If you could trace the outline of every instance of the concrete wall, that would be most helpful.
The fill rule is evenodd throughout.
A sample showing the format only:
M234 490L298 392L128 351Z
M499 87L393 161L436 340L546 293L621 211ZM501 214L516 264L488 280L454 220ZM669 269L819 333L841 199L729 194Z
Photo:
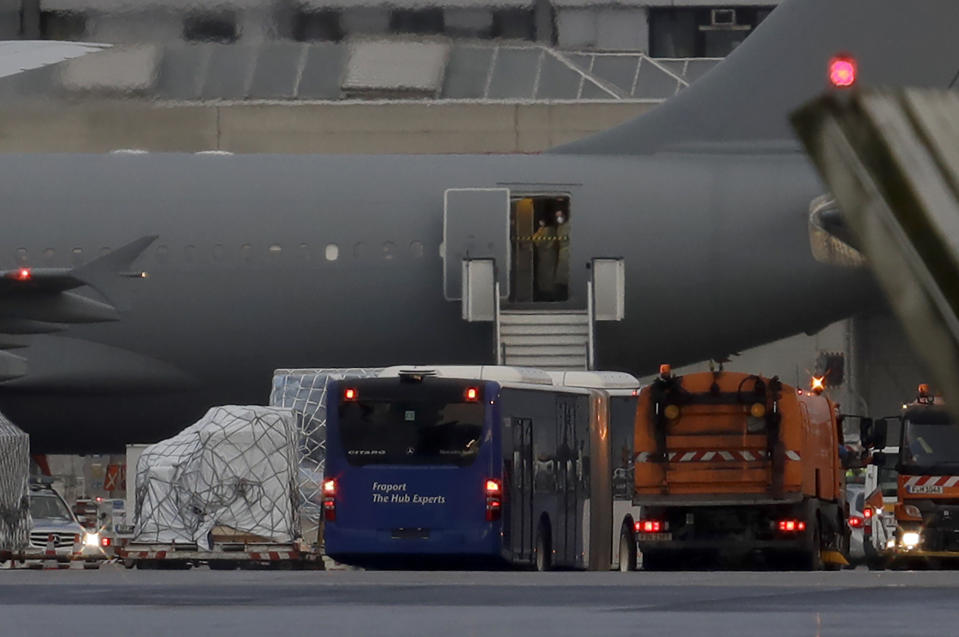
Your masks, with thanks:
M214 149L243 153L263 152L294 153L491 153L536 152L608 128L648 110L654 105L641 103L575 104L375 103L222 104L160 105L132 102L87 102L65 107L61 104L25 104L0 108L0 152L102 152L123 148L191 152Z

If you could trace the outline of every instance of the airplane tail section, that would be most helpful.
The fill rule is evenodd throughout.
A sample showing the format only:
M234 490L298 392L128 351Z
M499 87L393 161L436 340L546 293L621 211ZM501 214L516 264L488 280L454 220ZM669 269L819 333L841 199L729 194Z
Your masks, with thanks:
M955 0L918 0L908 3L897 0L785 0L729 57L696 83L651 112L609 130L551 150L556 153L633 155L660 152L734 147L799 149L788 122L788 114L829 87L828 72L830 60L840 54L850 55L857 63L856 85L882 86L955 87L959 78L959 41L954 31L959 21L959 3Z

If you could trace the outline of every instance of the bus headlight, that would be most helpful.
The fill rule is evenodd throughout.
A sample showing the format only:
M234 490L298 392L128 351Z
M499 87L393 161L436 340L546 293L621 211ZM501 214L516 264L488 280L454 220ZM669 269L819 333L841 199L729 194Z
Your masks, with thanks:
M902 544L906 549L910 550L915 548L919 545L920 541L920 534L917 532L905 532L902 536Z
M97 548L100 544L100 537L99 533L84 533L84 545L87 547Z

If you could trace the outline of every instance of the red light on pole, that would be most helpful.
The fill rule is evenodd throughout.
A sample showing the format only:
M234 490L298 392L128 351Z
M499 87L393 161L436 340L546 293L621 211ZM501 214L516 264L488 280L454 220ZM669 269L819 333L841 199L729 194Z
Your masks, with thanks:
M831 59L829 63L829 80L834 87L841 88L848 88L855 84L857 77L857 65L855 59L846 55L840 55Z
M32 278L32 274L30 268L23 267L18 270L17 275L17 279L21 281L27 281Z

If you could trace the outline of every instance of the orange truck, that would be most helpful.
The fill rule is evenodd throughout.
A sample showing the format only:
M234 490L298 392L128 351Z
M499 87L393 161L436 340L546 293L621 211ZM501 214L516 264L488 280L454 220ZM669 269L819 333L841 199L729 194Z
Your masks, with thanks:
M894 468L898 471L897 500L895 506L895 533L887 542L886 558L892 566L935 566L942 562L959 563L959 422L945 406L942 399L932 395L924 383L919 389L916 401L906 406L900 417L879 419L871 432L865 430L863 435L880 448L886 442L888 424L898 425L898 455L873 454L873 462L883 468Z
M781 383L778 378L722 371L673 376L665 365L659 377L640 392L635 423L634 504L643 508L635 533L644 568L651 570L673 568L690 559L718 559L721 564L738 565L753 557L784 558L807 570L844 565L849 535L844 490L844 472L840 456L843 435L834 404L819 391L806 392Z

